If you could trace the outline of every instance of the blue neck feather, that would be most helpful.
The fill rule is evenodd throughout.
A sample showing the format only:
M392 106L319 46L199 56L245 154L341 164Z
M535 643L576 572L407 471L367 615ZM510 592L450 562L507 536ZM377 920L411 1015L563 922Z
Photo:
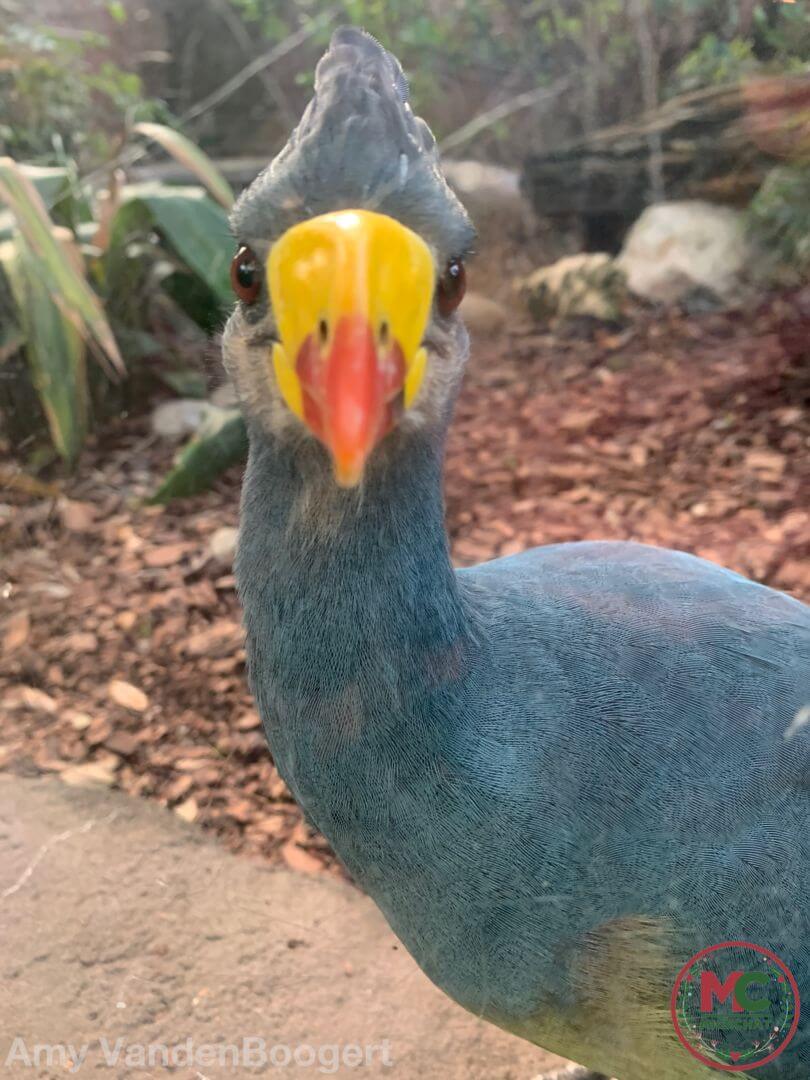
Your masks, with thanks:
M244 489L237 577L245 614L250 681L278 770L308 817L330 841L353 877L372 895L399 936L432 978L469 1007L482 1012L489 990L480 996L481 956L489 918L473 900L465 833L470 829L481 844L499 850L504 821L492 818L489 798L477 775L477 762L490 737L487 724L498 728L503 717L487 693L493 681L486 635L479 634L477 601L453 571L449 558L441 492L442 441L425 433L413 438L395 431L376 457L360 491L340 491L333 482L324 452L313 443L291 446L254 433ZM491 888L497 893L505 871L496 867ZM475 887L484 897L488 887L476 877ZM457 911L448 928L448 905Z
M236 570L247 625L250 673L276 761L294 788L301 780L294 759L307 748L318 756L313 740L336 747L392 739L426 707L425 699L458 667L459 644L467 639L467 621L448 551L441 490L442 438L425 436L413 438L396 432L372 466L361 490L341 490L333 483L324 451L314 444L292 444L257 434L253 436L243 495L240 546Z

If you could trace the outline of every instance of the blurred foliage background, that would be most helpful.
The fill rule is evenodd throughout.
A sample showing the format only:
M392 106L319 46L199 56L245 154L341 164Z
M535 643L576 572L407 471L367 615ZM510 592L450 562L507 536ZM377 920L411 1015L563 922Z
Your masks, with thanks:
M5 439L33 469L59 455L69 466L76 461L88 432L108 414L140 407L157 385L188 396L207 392L206 341L220 328L230 298L226 273L231 250L226 213L231 191L215 162L230 162L237 188L280 148L310 95L314 65L336 24L359 24L397 52L410 78L413 96L449 154L521 169L528 154L548 153L616 125L630 125L690 93L770 77L800 76L810 70L810 8L792 0L429 0L341 0L333 5L298 0L0 0L0 411ZM798 137L773 154L783 161L755 195L749 211L750 228L779 265L800 276L810 272L810 158ZM650 201L667 195L663 173L655 178L656 133L651 134ZM235 454L244 450L243 436L226 427L231 416L219 418ZM185 478L168 491L192 489ZM806 131L806 103L798 127Z
M528 134L532 143L557 141L638 115L640 109L689 89L728 82L757 73L799 71L810 61L810 16L806 4L772 0L437 0L421 6L408 0L345 0L331 8L334 23L351 22L363 26L383 42L393 43L408 73L416 100L431 103L431 121L440 140L451 135L479 112L522 92L570 78L570 87L551 115L526 115L487 130L475 146L489 160L518 163ZM301 109L311 87L313 65L331 31L324 26L277 76L285 88L286 109L267 110L266 101L241 97L242 122L229 127L225 145L235 152L258 134L271 146ZM325 5L273 0L229 0L241 15L252 39L278 43L322 13ZM182 26L182 2L173 17ZM222 9L214 3L212 17ZM208 89L203 80L196 91ZM191 73L192 81L205 73Z
M17 159L55 165L70 160L86 170L107 160L137 120L180 118L257 58L298 36L301 43L189 123L200 145L213 154L272 153L298 117L311 89L314 65L335 26L345 22L361 25L385 43L393 43L408 73L416 101L430 102L432 122L439 139L448 137L476 115L518 94L570 78L570 85L552 115L524 115L485 130L475 148L490 160L518 163L529 131L533 142L559 140L637 116L640 109L684 91L763 73L801 71L810 61L810 11L805 3L782 0L438 0L422 5L409 0L343 0L333 5L296 0L66 0L62 3L0 1L0 149ZM58 25L40 21L50 14Z

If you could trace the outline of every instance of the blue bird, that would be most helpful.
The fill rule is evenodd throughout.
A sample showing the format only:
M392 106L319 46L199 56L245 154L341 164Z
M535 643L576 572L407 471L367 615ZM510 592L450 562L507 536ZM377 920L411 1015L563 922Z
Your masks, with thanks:
M224 333L224 358L239 393L251 437L236 570L247 630L249 675L275 761L293 794L430 978L461 1005L507 1030L618 1080L686 1080L713 1072L680 1041L670 1014L672 988L689 957L724 941L750 942L779 956L810 1004L810 609L796 600L690 555L628 543L577 543L549 546L456 572L449 561L441 482L445 437L469 345L458 312L474 233L466 213L443 179L432 134L411 110L401 65L372 38L349 27L336 33L317 68L314 97L285 148L237 202L231 223L240 245L231 274L239 301ZM803 1017L785 1050L749 1073L758 1080L806 1080L810 1075L810 1022ZM732 1047L733 1038L708 1029L702 1058Z

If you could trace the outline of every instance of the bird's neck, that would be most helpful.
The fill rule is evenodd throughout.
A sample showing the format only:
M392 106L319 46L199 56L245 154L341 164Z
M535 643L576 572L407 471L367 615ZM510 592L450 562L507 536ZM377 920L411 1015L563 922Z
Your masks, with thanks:
M342 491L333 482L320 447L268 441L265 436L253 437L244 490L237 576L246 619L251 680L263 714L281 725L340 724L353 728L374 712L374 727L404 722L408 698L412 709L451 673L468 635L464 611L448 552L441 485L442 438L390 436L387 455L358 490Z

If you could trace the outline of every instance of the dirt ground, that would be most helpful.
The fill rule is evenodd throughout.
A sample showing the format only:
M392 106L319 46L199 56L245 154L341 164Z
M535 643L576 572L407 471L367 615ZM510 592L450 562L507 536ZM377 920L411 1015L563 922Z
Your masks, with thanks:
M210 550L216 530L236 524L240 477L235 469L210 494L160 508L143 504L170 463L172 447L151 435L148 419L135 417L109 426L88 451L76 476L43 497L8 463L2 467L0 681L3 705L0 767L25 776L53 773L70 785L102 784L156 800L220 836L232 850L252 852L297 870L341 872L323 839L309 832L272 764L245 683L242 636L230 562ZM809 600L810 591L810 290L766 298L744 310L693 315L647 312L625 329L553 334L512 318L497 340L477 343L450 442L447 467L447 518L457 562L466 564L550 542L594 538L627 538L689 550Z
M530 1080L560 1060L469 1015L433 986L398 942L371 901L346 884L324 875L309 877L223 852L221 846L157 807L115 791L71 789L52 778L32 780L0 775L0 940L15 944L0 951L0 1068L4 1076L56 1080L73 1074L57 1046L86 1054L77 1074L145 1080L167 1075L159 1055L165 1047L172 1074L187 1080L221 1080L241 1076L317 1077L327 1075L400 1078L441 1077L450 1080ZM42 1050L35 1066L37 1045L53 1048L50 1067Z

